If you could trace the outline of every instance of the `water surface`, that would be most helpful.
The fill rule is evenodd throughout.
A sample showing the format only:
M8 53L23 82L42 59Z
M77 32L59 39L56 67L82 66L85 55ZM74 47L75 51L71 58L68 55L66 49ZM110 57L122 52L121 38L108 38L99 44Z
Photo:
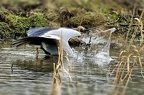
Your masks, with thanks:
M3 95L50 95L51 91L53 75L53 63L57 63L57 57L45 58L45 54L41 51L40 50L39 58L35 58L35 49L30 47L22 47L20 48L1 48L0 51L0 94ZM73 81L70 82L69 79L68 75L64 74L65 75L61 74L60 73L62 82L61 91L61 95L108 95L110 92L112 88L113 84L114 76L111 72L110 66L116 64L117 62L117 58L118 52L114 50L111 50L110 54L113 59L108 66L99 66L95 63L95 59L93 58L93 54L88 53L84 51L75 51L78 57L76 58L70 58L71 65L71 69L70 73ZM130 80L127 90L126 95L142 95L144 92L143 87L144 89L144 80L141 76L140 71L138 66L134 71L132 75L132 80ZM65 60L64 59L65 67L67 67L67 61Z

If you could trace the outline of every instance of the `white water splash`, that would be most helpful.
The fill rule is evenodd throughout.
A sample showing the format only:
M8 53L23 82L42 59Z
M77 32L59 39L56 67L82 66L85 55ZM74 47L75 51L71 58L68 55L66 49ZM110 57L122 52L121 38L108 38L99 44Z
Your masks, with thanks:
M101 32L109 32L108 34L109 34L108 38L106 39L101 36L97 33L93 33L90 35L91 37L84 36L84 38L82 39L86 44L90 44L90 46L89 47L85 47L82 51L82 52L79 51L77 58L79 62L84 63L85 60L92 60L90 61L94 64L98 64L98 66L108 65L112 59L109 54L110 49L111 37L112 33L116 30L115 28L111 28L109 29ZM99 32L100 34L100 31L98 31ZM83 48L82 46L81 48Z
M106 30L103 32L110 32L109 37L107 43L104 47L103 49L102 47L102 50L98 52L95 56L95 60L96 64L101 65L99 66L108 65L112 59L109 54L110 46L111 40L111 36L114 31L116 31L116 29L115 28L111 28L111 29Z

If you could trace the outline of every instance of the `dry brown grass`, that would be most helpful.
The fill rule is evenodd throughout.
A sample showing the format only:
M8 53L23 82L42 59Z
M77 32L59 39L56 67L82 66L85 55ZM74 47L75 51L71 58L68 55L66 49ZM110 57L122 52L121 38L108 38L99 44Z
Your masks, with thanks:
M112 91L111 91L110 95L124 95L126 93L126 89L130 80L131 79L132 79L131 75L133 71L133 70L137 64L140 68L140 70L142 77L144 77L142 72L143 70L143 68L141 60L141 53L140 53L142 49L143 38L142 27L143 29L143 24L141 20L142 15L143 17L143 11L140 17L138 18L134 18L133 20L134 13L133 11L133 15L131 19L127 33L126 40L125 39L125 44L119 55L119 61L115 68L115 79L113 85ZM136 33L139 32L140 30L141 36L140 41L138 45L136 45L134 44L134 40L136 36ZM128 36L130 32L133 32L131 38L128 37ZM133 30L131 24L137 24L134 28ZM124 88L119 88L122 86Z
M58 54L59 52L58 61L57 63L53 63L54 65L53 80L52 79L51 93L49 94L54 95L61 95L61 87L62 85L61 74L60 74L61 72L64 77L64 74L67 74L71 82L72 79L69 72L71 65L70 67L70 62L68 57L66 56L64 56L63 48L62 41L62 35L61 35L59 43L58 52L59 50ZM63 59L66 58L68 66L66 70L65 67L63 63Z

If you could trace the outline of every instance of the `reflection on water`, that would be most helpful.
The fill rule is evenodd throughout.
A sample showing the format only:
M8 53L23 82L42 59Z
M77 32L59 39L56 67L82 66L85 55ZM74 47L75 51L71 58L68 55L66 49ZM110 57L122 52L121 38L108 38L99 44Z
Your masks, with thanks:
M51 57L53 58L50 58L46 59L48 58L43 58L39 59L37 58L33 60L25 60L23 61L19 59L13 62L12 63L12 70L15 70L13 68L14 66L18 66L22 68L22 69L31 70L35 72L52 72L53 70L53 63L57 63L57 57Z

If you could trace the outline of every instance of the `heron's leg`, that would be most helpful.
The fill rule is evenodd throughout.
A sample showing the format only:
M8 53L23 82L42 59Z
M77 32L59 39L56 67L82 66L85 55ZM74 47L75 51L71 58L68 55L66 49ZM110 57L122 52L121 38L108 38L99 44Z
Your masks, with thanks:
M36 58L38 58L39 51L38 50L38 46L36 49Z

